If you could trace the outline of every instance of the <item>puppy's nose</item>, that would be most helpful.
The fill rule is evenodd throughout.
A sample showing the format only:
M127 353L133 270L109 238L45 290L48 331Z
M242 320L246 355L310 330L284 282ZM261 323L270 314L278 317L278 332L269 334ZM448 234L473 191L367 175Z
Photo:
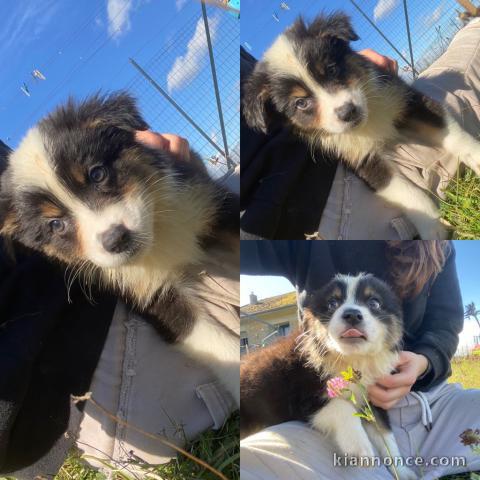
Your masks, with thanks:
M106 231L100 234L100 239L104 249L110 253L119 253L123 252L128 249L131 241L131 232L122 224L112 226Z
M335 113L340 120L344 122L352 122L358 120L360 116L360 110L351 102L349 102L335 109Z
M353 326L358 324L363 320L363 316L361 312L359 310L355 309L348 309L343 312L342 317L345 321L348 324Z

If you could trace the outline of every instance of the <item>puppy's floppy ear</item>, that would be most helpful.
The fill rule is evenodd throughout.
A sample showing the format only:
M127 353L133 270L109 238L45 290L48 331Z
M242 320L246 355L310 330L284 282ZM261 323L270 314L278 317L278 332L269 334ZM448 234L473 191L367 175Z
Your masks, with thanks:
M269 76L265 65L261 62L258 62L253 71L244 83L243 90L242 109L244 118L248 126L253 129L262 131L263 133L267 132L269 120L269 115L267 109L267 103L270 97L270 93Z
M310 32L316 36L336 38L346 42L359 40L359 37L354 30L349 17L345 13L337 12L330 15L317 17L309 27Z

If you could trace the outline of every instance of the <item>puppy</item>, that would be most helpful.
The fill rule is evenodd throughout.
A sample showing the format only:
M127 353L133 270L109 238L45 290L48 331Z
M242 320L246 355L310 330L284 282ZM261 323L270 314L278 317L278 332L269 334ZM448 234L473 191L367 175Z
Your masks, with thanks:
M250 127L265 132L275 119L286 124L310 145L337 156L385 200L401 206L416 228L422 239L445 238L446 233L439 220L438 208L428 195L401 175L391 153L396 145L414 140L426 145L443 149L480 174L480 143L462 129L440 104L425 96L408 85L400 78L380 68L352 49L349 43L359 38L353 29L348 17L340 12L327 16L318 16L309 26L300 18L275 40L273 44L265 53L244 85L242 105L244 118Z
M363 386L372 385L381 377L392 372L398 359L403 332L401 303L388 285L370 274L362 274L355 276L338 275L322 289L307 297L304 308L301 330L296 332L266 348L258 350L244 358L241 365L241 437L245 436L265 427L293 420L308 422L313 427L331 438L338 448L340 453L355 457L372 457L377 453L382 457L399 457L400 453L394 437L390 429L386 412L380 409L375 409L379 430L373 425L353 415L365 405L360 386L352 383L351 388L356 397L356 406L345 396L330 398L327 393L327 381L350 367L359 372ZM417 478L409 469L396 467L402 479Z
M135 141L135 131L149 128L138 112L133 97L121 92L107 96L94 96L79 104L71 100L41 121L28 132L16 151L11 154L1 182L0 205L0 234L62 262L73 272L71 280L81 274L86 283L98 282L115 291L154 324L165 340L181 345L185 350L207 362L239 403L239 356L238 337L208 316L197 297L199 278L199 266L213 254L238 259L238 199L210 178L197 155L191 151L191 163L165 152L151 149Z

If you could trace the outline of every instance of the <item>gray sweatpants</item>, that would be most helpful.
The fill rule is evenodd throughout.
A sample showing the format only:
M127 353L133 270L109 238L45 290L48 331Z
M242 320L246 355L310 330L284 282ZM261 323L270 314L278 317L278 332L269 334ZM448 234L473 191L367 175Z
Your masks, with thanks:
M480 470L480 455L476 455L460 442L459 435L468 428L480 428L480 390L464 390L460 385L444 383L423 394L431 412L432 430L428 432L422 421L422 402L415 395L409 394L405 397L393 408L388 411L394 433L403 458L420 456L425 465L411 467L422 479L431 480L445 475L469 471ZM340 479L357 480L376 480L393 478L385 466L367 468L334 466L334 445L319 432L300 422L288 422L264 430L243 440L241 444L241 480L336 480Z

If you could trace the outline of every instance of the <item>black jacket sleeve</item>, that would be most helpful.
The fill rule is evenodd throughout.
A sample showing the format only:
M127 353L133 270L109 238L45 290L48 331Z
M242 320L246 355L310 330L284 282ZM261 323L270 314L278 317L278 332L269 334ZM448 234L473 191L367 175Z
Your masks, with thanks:
M427 390L445 380L451 373L451 367L450 363L458 345L459 335L463 328L464 317L463 312L463 304L461 296L455 261L455 252L453 248L443 269L432 284L422 324L421 334L411 350L418 354L422 354L429 360L431 369L428 374L414 385L413 390Z

